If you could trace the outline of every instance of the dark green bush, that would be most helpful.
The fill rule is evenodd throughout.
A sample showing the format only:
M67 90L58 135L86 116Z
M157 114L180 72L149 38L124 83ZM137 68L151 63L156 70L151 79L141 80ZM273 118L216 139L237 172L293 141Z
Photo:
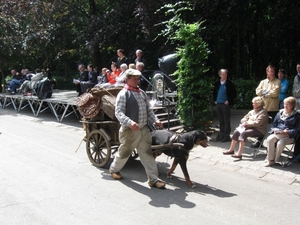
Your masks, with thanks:
M212 85L209 79L206 79L205 75L209 68L206 64L209 52L208 46L201 36L204 29L203 22L188 23L181 19L181 13L192 11L192 9L188 3L183 2L179 2L173 5L166 5L163 7L166 11L166 15L174 15L171 19L162 23L166 25L166 29L164 29L160 35L167 36L170 42L177 43L177 53L180 59L178 63L178 68L174 74L177 78L178 90L178 114L182 123L186 126L195 129L202 129L204 130L209 128L212 122L212 113L210 105L210 98L208 94L211 90Z
M242 78L238 79L232 80L234 83L236 87L237 94L237 98L235 100L234 108L237 109L251 109L252 107L252 100L256 95L255 90L259 84L259 82L253 79L247 79L249 80L241 79Z
M204 129L204 130L210 127L212 119L212 113L210 109L210 102L207 93L209 93L212 87L209 79L205 79L204 74L209 70L205 62L208 56L209 52L207 44L201 38L200 34L203 29L201 23L187 24L182 23L177 33L176 38L182 42L183 46L178 48L177 52L180 58L178 65L178 69L175 73L178 77L177 81L178 83L178 110L182 123L189 127Z

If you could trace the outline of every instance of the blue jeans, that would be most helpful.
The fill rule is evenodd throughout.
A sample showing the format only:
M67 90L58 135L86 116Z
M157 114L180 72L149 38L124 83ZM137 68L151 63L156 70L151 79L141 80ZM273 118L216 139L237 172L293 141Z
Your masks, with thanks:
M9 86L11 92L16 92L16 87L19 86L20 87L22 83L18 80L16 79L12 79Z

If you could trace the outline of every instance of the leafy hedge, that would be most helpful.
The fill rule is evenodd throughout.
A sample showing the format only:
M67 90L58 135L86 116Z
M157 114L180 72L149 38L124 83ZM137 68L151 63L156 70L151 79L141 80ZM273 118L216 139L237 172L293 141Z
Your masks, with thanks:
M173 5L169 3L160 9L164 11L166 16L172 15L170 19L159 24L166 26L159 35L166 37L168 41L178 46L176 52L180 59L178 63L178 68L175 73L178 90L178 114L182 123L186 126L192 129L205 129L209 128L212 122L212 112L210 106L210 100L207 94L211 91L211 84L209 80L205 78L204 74L206 74L209 68L207 67L206 62L209 52L208 46L201 36L204 29L203 25L203 21L192 23L185 22L181 17L183 12L187 13L192 12L191 5L187 2L178 2Z
M175 73L178 77L177 81L178 85L178 112L182 123L189 127L203 129L208 128L211 124L212 116L209 99L206 94L211 90L211 85L208 79L205 79L204 74L207 72L208 68L205 63L209 52L207 45L200 36L200 33L203 28L201 27L201 23L195 23L193 24L182 24L177 33L177 38L183 43L183 46L178 48L177 52L180 59L178 63L178 69Z
M237 109L251 109L252 107L252 100L256 95L255 90L257 87L259 83L259 82L253 79L246 80L244 79L235 79L237 80L232 80L236 87L237 94L237 98L235 100L234 108Z

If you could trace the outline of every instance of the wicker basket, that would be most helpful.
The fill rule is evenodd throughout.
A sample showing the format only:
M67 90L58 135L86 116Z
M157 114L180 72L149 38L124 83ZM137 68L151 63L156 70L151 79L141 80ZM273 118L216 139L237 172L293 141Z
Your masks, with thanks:
M78 97L76 103L78 110L83 117L88 118L92 118L96 116L99 113L100 109L99 107L100 103L100 97L96 95L92 95L94 94L87 92Z
M104 95L100 103L100 108L105 112L107 116L109 116L112 120L117 121L117 119L115 115L115 111L116 97L108 95Z

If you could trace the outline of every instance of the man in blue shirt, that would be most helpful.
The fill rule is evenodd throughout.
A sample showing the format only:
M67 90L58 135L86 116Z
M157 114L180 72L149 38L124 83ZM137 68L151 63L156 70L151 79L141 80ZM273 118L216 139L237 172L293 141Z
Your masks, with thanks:
M236 98L236 92L235 85L228 78L227 80L228 74L228 73L227 69L221 69L219 72L220 80L216 81L214 85L213 94L213 98L216 105L216 107L218 118L220 125L220 135L218 136L217 141L226 142L227 142L231 141L230 136L231 129L230 118L230 105L231 107L234 103L234 99Z

